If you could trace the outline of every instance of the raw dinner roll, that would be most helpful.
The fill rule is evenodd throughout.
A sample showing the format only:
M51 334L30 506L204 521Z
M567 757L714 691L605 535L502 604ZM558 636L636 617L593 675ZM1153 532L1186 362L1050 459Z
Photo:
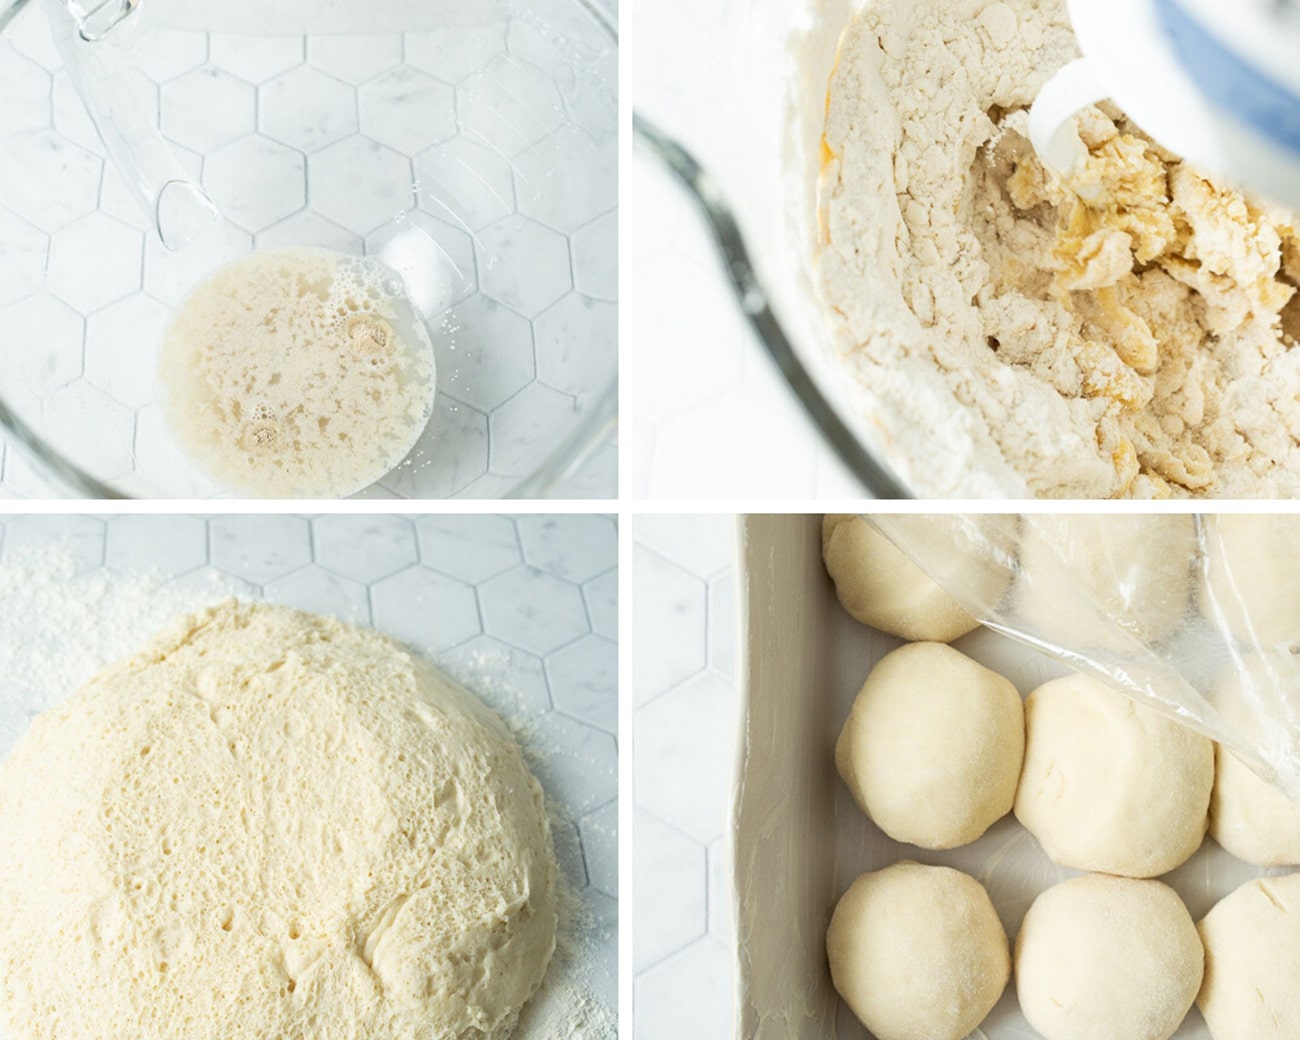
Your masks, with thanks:
M1277 788L1260 777L1229 750L1220 745L1216 747L1216 779L1210 806L1209 830L1212 837L1228 852L1244 861L1264 868L1300 864L1300 808ZM1284 680L1296 666L1289 655L1253 655L1245 660L1251 699L1259 701L1262 711L1249 711L1241 676L1235 673L1219 685L1218 705L1225 718L1234 725L1249 744L1261 745L1266 742L1290 738L1266 721L1277 717L1282 707L1276 704L1277 695L1289 689Z
M1144 643L1159 641L1173 633L1184 617L1190 597L1192 564L1196 555L1195 523L1192 517L1147 515L1065 516L1035 516L1025 521L1020 551L1020 577L1015 588L1018 611L1052 641L1071 647L1096 646L1122 650L1128 643L1125 633Z
M1206 956L1204 981L1197 1001L1214 1040L1296 1040L1300 1035L1300 918L1300 873L1249 881L1219 902L1198 925Z
M1300 641L1300 517L1269 515L1229 515L1210 518L1206 542L1207 561L1200 593L1200 608L1205 617L1217 623L1221 620L1239 641L1267 646Z
M1256 866L1269 867L1300 864L1300 808L1276 787L1262 779L1230 751L1221 746L1216 746L1216 779L1210 810L1210 834L1220 846L1237 858Z
M1025 747L1023 704L1015 687L1006 679L943 643L913 643L892 652L876 663L856 699L836 747L836 766L863 811L891 838L930 849L949 849L972 842L1012 809Z
M1162 875L1187 860L1203 841L1214 774L1213 742L1166 717L1087 677L1076 675L1048 682L1033 692L1025 703L1027 736L1025 760L1014 807L1017 818L1036 837L1053 862L1069 867L1141 878Z
M285 608L231 602L183 619L135 656L106 668L64 704L37 717L0 769L0 1034L11 1040L358 1040L506 1040L542 980L555 947L559 904L557 869L542 792L505 724L471 694L390 640L371 631Z
M978 621L891 541L856 514L826 515L823 524L823 556L842 606L858 621L906 640L948 642L977 628ZM971 568L970 577L990 600L996 600L1006 586L1005 572L973 560L962 560L962 565ZM940 524L959 524L960 518L917 518ZM950 547L953 553L960 552L955 543Z
M1020 1008L1032 1027L1047 1040L1167 1040L1176 1032L1199 992L1205 957L1195 924L1178 895L1164 883L1092 874L1059 884L1038 896L1024 919L1015 947L1015 975Z
M835 989L877 1040L962 1040L983 1021L1005 988L1010 972L1009 942L987 893L976 880L954 869L903 862L857 879L837 904L827 935L828 956Z

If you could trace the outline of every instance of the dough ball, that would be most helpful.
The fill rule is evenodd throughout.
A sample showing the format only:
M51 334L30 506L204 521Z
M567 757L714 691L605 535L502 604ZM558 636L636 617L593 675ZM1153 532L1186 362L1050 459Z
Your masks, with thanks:
M1206 551L1208 556L1200 595L1200 610L1210 621L1225 623L1231 634L1244 643L1270 646L1300 642L1300 517L1283 515L1222 515L1207 519Z
M859 516L852 514L831 514L823 519L823 556L840 601L849 614L862 623L907 640L948 642L974 630L979 624L960 604L887 538ZM998 600L1007 583L1006 570L980 563L954 540L948 548L952 554L951 565L967 568L969 577L991 602ZM954 525L961 519L950 517L917 517L929 524Z
M138 655L104 670L65 704L36 718L0 771L0 1016L15 1040L166 1037L170 1040L319 1040L469 1037L503 1040L541 981L556 943L557 869L541 790L501 721L473 696L381 635L286 608L230 603L185 619Z
M1019 1005L1027 1020L1046 1040L1096 1040L1110 1037L1125 1040L1167 1040L1177 1031L1195 999L1202 981L1204 953L1194 922L1177 893L1159 881L1088 875L1059 884L1038 896L1025 917L1015 946L1015 970Z
M1293 1040L1300 1035L1300 884L1300 873L1286 876L1251 880L1220 901L1198 925L1206 956L1204 981L1197 1002L1215 1040Z
M982 1022L1001 996L1010 974L1010 956L1008 939L985 889L971 877L954 869L903 862L858 878L837 904L827 935L827 948L833 982L840 995L877 1040L962 1040Z
M1025 760L1015 803L1016 818L1037 838L1052 861L1064 866L1140 878L1159 876L1182 864L1197 850L1206 832L1208 807L1214 776L1213 742L1147 707L1087 677L1076 675L1048 682L1034 691L1025 703L1027 736Z
M1300 808L1275 786L1260 777L1227 748L1216 745L1216 778L1210 806L1210 834L1225 850L1245 862L1264 867L1300 864ZM1244 659L1247 684L1235 670L1218 685L1216 704L1226 720L1250 746L1267 747L1280 739L1289 745L1282 752L1290 751L1290 733L1270 721L1286 711L1277 701L1279 692L1284 698L1297 664L1290 654L1251 655ZM1250 710L1253 701L1259 701L1259 710Z
M943 643L913 643L891 652L875 665L856 699L836 747L836 766L863 811L891 838L930 849L949 849L974 841L1012 808L1024 753L1025 737L1022 701L1015 687L1006 679Z
M1300 808L1276 787L1262 779L1230 751L1221 746L1216 746L1216 776L1210 811L1210 834L1220 846L1237 858L1257 866L1268 867L1300 864Z
M1097 646L1120 650L1128 644L1124 632L1144 643L1156 642L1172 634L1184 618L1190 597L1192 566L1197 550L1194 519L1189 516L1149 515L1116 515L1082 516L1046 515L1029 518L1025 523L1020 550L1021 575L1016 584L1016 603L1021 614L1050 640L1068 646Z

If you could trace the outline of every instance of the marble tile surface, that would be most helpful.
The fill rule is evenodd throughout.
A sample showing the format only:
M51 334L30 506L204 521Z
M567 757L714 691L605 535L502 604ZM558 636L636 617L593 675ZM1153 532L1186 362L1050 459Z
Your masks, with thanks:
M730 948L730 865L723 846L728 820L737 701L734 683L736 517L732 516L639 516L635 518L635 617L634 938L635 1040L727 1040L730 1036L732 980Z

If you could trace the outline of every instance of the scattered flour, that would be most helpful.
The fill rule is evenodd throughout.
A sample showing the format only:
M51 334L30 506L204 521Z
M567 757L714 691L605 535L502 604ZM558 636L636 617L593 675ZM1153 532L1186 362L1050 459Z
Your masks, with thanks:
M108 664L134 652L175 617L204 608L233 595L235 588L217 571L196 572L183 583L168 582L153 573L110 574L100 570L82 574L77 560L66 547L47 545L8 553L0 569L0 700L0 759L4 756L35 714L56 706Z
M1025 138L1026 110L1047 78L1078 54L1062 0L871 0L843 37L829 96L821 193L820 281L849 369L869 396L892 459L919 494L940 497L1078 497L1289 496L1300 493L1300 350L1292 350L1293 287L1300 279L1300 238L1295 219L1209 182L1157 147L1113 109L1090 111L1081 122L1081 165L1068 183L1042 169Z
M585 902L572 880L588 871L575 834L576 811L553 784L547 791L547 809L561 867L560 926L554 963L541 990L520 1017L520 1040L613 1040L617 1035L617 926L599 918ZM561 762L574 756L573 748L561 749L538 725L528 697L514 677L517 665L507 650L479 650L447 668L451 675L488 698L516 736L532 771L545 778ZM589 775L608 767L608 762L592 758L579 761ZM617 834L600 832L600 837L617 850ZM584 834L589 842L594 835L590 819L584 823ZM608 951L605 956L592 956L598 946ZM609 777L616 786L617 776Z

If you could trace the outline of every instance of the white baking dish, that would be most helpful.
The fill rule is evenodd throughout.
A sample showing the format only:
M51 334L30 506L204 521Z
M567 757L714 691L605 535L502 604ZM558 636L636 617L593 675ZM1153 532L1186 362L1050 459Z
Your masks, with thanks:
M737 1040L862 1040L870 1035L835 996L825 959L824 935L835 901L857 875L907 858L964 869L986 885L1012 941L1034 896L1077 872L1053 865L1028 833L1009 815L971 846L941 854L905 846L886 837L862 814L834 772L833 745L856 694L872 665L901 642L858 624L841 609L821 561L820 516L750 516L741 521L740 693L741 705L731 838L734 892L736 1009L733 1032ZM1198 921L1219 899L1253 876L1290 873L1287 869L1264 871L1235 860L1208 838L1192 859L1167 877ZM1044 681L1067 672L1060 664L1006 637L981 629L953 643L958 649L1011 679L1024 696ZM1036 1040L1037 1036L1018 1012L1013 981L976 1036L992 1040ZM1193 1007L1176 1040L1210 1040L1199 1011Z

